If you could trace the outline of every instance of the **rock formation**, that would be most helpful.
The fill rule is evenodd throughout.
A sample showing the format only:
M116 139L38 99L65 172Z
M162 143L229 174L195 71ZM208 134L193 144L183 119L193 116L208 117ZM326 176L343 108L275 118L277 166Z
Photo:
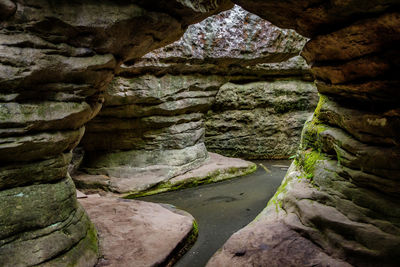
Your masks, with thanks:
M311 65L322 97L317 111L304 130L301 150L279 191L256 221L232 237L223 248L210 262L210 266L282 265L307 266L396 266L399 262L400 234L398 190L399 186L399 107L398 56L400 20L398 0L340 1L289 0L285 1L261 0L233 0L238 4L281 27L294 29L310 39L302 54ZM99 109L100 93L112 78L114 67L122 61L138 58L150 50L177 39L187 25L200 20L219 8L220 1L127 1L91 1L0 0L1 46L0 61L1 137L0 156L1 160L0 261L4 266L89 266L95 264L97 249L93 227L76 201L72 183L66 172L70 157L69 152L79 140L83 132L82 127Z
M245 101L235 103L245 109L258 109L262 115L271 114L271 108L290 117L294 124L285 134L290 135L291 139L276 141L290 144L291 148L283 157L290 155L297 146L302 126L313 108L316 92L313 83L298 81L310 74L304 61L298 55L305 43L306 39L290 30L282 30L237 6L232 9L221 13L189 27L183 37L177 42L147 54L139 60L125 62L118 70L117 75L105 93L105 102L99 115L88 123L86 132L81 144L86 152L82 167L84 171L97 177L81 175L74 178L80 187L97 187L122 193L132 193L161 187L165 190L169 180L203 164L208 157L204 139L204 113L211 109L218 91L217 106L223 109L223 115L216 111L207 123L209 131L217 135L223 126L228 132L238 125L226 126L218 122L228 117L230 97L225 94L233 86L242 87L231 83L225 84L229 81L237 83L245 80L262 81L262 86L270 86L270 97L253 106ZM209 139L206 143L219 152L222 145L227 149L237 150L237 146L221 141L222 137L216 136L213 140ZM266 92L258 84L250 83L246 88L254 89L255 95L249 94L247 102L252 102ZM247 116L245 112L239 112L238 121ZM289 101L287 96L273 98L278 95L294 95ZM238 132L243 135L246 127L242 126ZM282 81L264 81L273 77ZM274 124L274 119L261 125ZM261 135L270 133L260 128ZM237 133L232 130L228 138ZM247 169L238 173L247 173L251 168ZM275 120L279 120L280 115L276 114ZM256 141L263 143L264 139Z
M78 144L84 132L84 124L99 111L103 100L99 95L113 78L115 68L121 61L137 58L156 48L178 39L189 24L197 22L213 13L231 6L227 1L123 1L92 1L0 0L0 198L0 266L93 266L97 260L97 241L96 232L83 209L76 201L75 188L67 170L71 157L70 151Z
M207 157L207 153L204 143L203 113L210 107L212 100L221 84L221 78L210 76L178 76L166 75L159 78L150 75L134 78L116 77L107 91L104 107L98 116L88 124L86 133L82 143L85 150L85 157L83 163L84 170L91 174L103 174L110 177L120 178L111 182L107 189L122 193L127 192L144 190L201 165Z
M245 84L227 83L221 87L216 97L216 101L206 116L206 145L209 150L229 156L257 159L277 159L288 158L297 152L301 131L306 120L312 113L318 100L314 83L300 80L296 77L287 79L253 81Z
M258 265L281 266L397 266L400 259L400 205L399 201L400 157L400 123L398 82L400 29L400 14L396 11L399 1L267 1L237 1L237 3L280 26L293 28L311 39L301 53L311 65L321 97L317 108L311 120L307 122L302 134L301 148L285 179L276 194L269 202L267 207L254 222L232 236L223 247L210 261L208 266L251 266Z
M172 266L177 259L177 256L182 254L195 242L198 232L197 225L194 219L191 215L168 204L159 204L141 201L89 195L85 198L80 198L79 201L85 209L98 230L99 236L99 244L101 256L97 266L119 267L122 266Z

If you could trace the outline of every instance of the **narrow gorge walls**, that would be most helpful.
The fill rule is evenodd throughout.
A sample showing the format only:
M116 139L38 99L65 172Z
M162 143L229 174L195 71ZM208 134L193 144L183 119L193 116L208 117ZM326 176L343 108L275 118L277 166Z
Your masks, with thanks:
M81 169L89 174L108 176L76 176L76 182L83 187L97 187L122 193L145 190L198 167L209 157L204 142L212 150L226 155L245 156L242 146L250 139L256 151L246 150L258 157L287 157L293 154L298 144L302 126L316 104L316 91L310 79L310 72L304 60L298 56L307 39L290 30L282 30L236 6L231 10L220 13L190 27L179 41L151 52L138 60L125 62L117 71L117 76L105 92L105 104L99 115L89 123L81 144L86 152ZM248 124L244 123L249 112L256 113L262 122L254 120ZM279 123L290 118L291 125ZM227 116L237 114L235 122ZM236 99L232 95L236 93L244 95ZM234 144L233 135L240 142ZM207 112L206 128L203 121ZM238 85L244 81L251 81L244 85ZM240 139L245 134L248 139ZM214 103L215 110L210 111Z
M233 236L208 264L212 266L275 265L316 266L396 266L400 260L399 151L399 66L400 20L398 0L343 1L311 0L234 0L237 4L283 28L291 28L311 39L303 50L303 55L311 66L321 98L315 113L304 129L301 149L284 182L264 212L250 225ZM66 170L70 160L70 151L82 138L84 125L100 110L103 92L116 73L123 73L118 67L123 61L127 67L141 63L135 60L152 50L178 39L188 25L231 6L226 1L110 1L0 0L0 159L0 262L7 266L93 266L97 257L97 240L93 226L75 199L74 186ZM221 61L216 66L211 63L205 65L187 64L188 69L205 70L205 74L217 74ZM178 61L154 74L159 77L185 65ZM281 54L268 61L268 53L256 56L270 62L280 62L291 58ZM240 59L228 65L230 70L242 72L241 62L248 63ZM143 68L154 68L143 63Z
M100 110L103 100L101 93L113 78L114 70L122 61L139 57L151 50L178 39L187 25L198 21L230 5L222 1L204 1L197 3L186 1L181 4L174 1L163 1L162 11L156 12L158 1L92 1L0 0L0 266L94 266L98 255L96 231L82 208L76 201L75 187L67 171L71 156L71 151L79 142L84 133L84 125ZM195 5L197 12L190 7Z

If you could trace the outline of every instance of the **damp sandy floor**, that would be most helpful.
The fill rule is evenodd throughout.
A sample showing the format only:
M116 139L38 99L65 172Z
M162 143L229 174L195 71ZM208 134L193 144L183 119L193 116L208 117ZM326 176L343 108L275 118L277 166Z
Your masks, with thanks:
M139 198L139 200L171 204L192 214L195 218L199 226L199 236L194 246L179 260L175 266L182 267L200 267L205 266L210 257L217 251L232 234L251 222L266 205L268 201L273 195L279 186L286 173L285 166L290 166L290 161L286 160L269 160L267 161L254 161L257 165L257 171L249 175L218 183L177 191ZM267 168L267 172L260 164Z

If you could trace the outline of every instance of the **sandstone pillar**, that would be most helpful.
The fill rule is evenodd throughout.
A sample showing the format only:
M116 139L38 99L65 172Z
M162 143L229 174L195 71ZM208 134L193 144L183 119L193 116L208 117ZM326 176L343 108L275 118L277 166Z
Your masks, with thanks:
M280 26L294 28L311 39L305 47L302 54L311 65L321 97L313 117L304 127L301 148L280 188L267 207L254 222L231 237L220 252L209 262L209 266L231 266L237 264L251 263L272 266L290 265L303 266L396 266L400 259L400 204L399 200L400 156L399 138L400 134L399 97L398 82L400 27L400 14L394 10L399 1L234 1Z
M163 1L160 13L154 12L157 1L91 1L1 0L0 5L0 266L93 266L97 260L97 238L95 229L82 208L76 201L75 188L67 170L71 157L71 151L79 142L84 133L84 126L100 109L102 101L101 93L112 79L115 67L122 61L139 57L149 51L179 38L188 24L198 21L225 5L224 1L202 1L202 3L170 1Z

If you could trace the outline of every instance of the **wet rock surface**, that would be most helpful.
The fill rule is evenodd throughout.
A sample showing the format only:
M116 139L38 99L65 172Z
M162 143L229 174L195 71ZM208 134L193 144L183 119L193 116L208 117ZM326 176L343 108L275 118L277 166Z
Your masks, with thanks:
M360 6L358 1L337 2L333 3L305 1L287 2L262 1L235 1L252 11L261 10L258 14L280 25L295 28L312 39L306 44L302 54L312 66L311 70L316 78L321 98L313 117L307 122L303 131L301 146L296 159L277 193L257 219L231 237L209 262L207 266L231 266L237 264L241 266L261 265L267 262L272 266L288 265L313 266L397 266L399 259L400 226L399 221L400 204L397 199L398 178L400 174L398 161L399 149L398 137L400 130L397 98L393 91L396 86L398 64L389 55L398 55L398 13L391 11L395 1L372 1ZM282 246L286 241L285 237L293 239L292 243ZM293 16L299 18L290 22L287 18ZM309 257L302 256L303 251L308 251Z
M190 250L177 262L175 266L180 267L204 267L209 259L223 244L232 234L254 219L263 208L279 186L290 164L289 160L263 160L252 162L258 165L257 171L242 178L229 180L203 186L149 196L141 198L139 200L161 203L169 203L187 211L195 217L198 224L199 234L196 242Z
M197 235L197 228L194 228L195 222L193 217L188 213L178 210L172 206L149 203L141 201L121 199L110 197L104 197L88 195L87 198L80 198L79 201L85 209L89 217L96 227L99 236L100 258L96 266L167 266L171 265L176 259L175 257L190 247L195 240Z
M151 50L178 39L188 25L198 21L219 10L231 6L223 1L203 1L199 2L181 1L164 1L162 11L156 8L155 1L72 1L61 1L31 0L15 1L1 0L0 5L0 195L0 266L93 266L97 260L97 238L93 227L86 214L76 201L74 185L67 172L71 157L71 151L79 142L83 135L85 123L97 114L103 101L101 94L114 76L114 70L122 61L140 57ZM196 6L197 11L190 6Z

